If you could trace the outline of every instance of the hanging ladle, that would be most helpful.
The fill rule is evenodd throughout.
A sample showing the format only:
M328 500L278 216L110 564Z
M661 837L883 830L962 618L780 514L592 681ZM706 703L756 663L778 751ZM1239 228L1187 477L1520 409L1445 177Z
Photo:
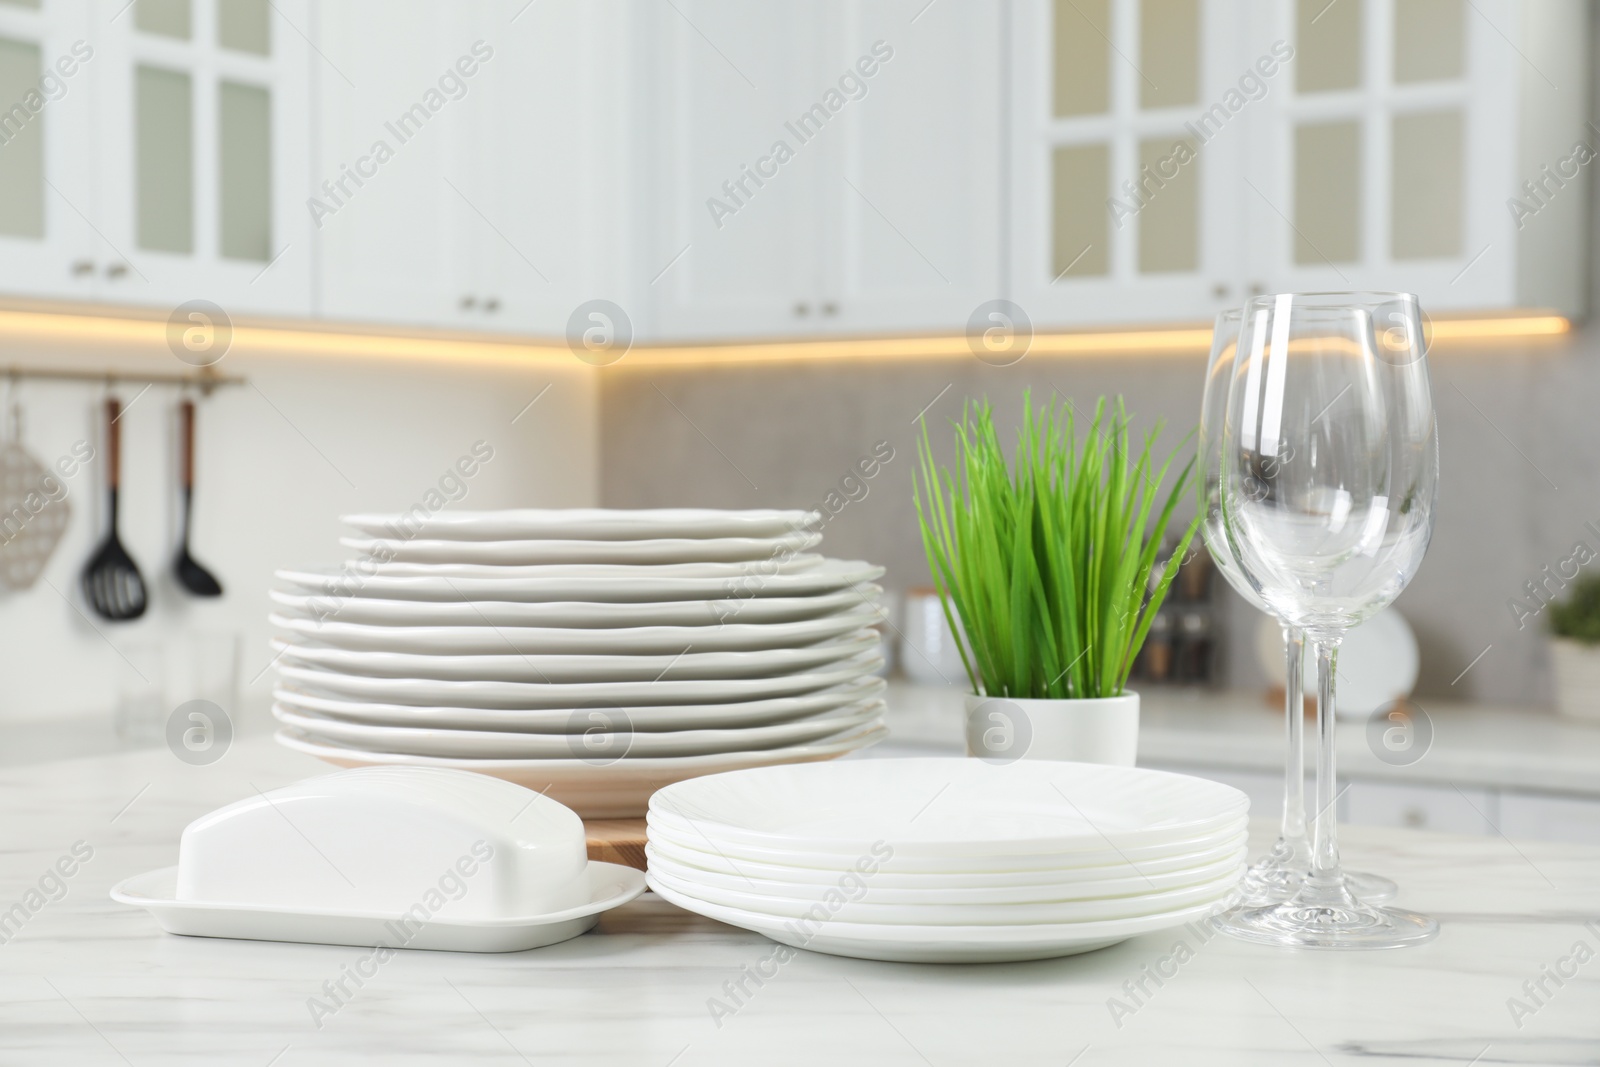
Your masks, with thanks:
M185 397L180 405L182 521L179 547L174 562L174 573L179 583L192 595L202 597L215 597L222 595L222 588L217 579L191 556L188 545L194 480L194 447L195 407L193 401Z

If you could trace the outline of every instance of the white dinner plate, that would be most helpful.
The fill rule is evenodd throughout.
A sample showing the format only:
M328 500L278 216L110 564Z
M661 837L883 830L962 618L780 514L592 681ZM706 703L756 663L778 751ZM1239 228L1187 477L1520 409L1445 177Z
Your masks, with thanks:
M866 959L905 962L973 963L1022 961L1067 956L1103 948L1138 935L1180 927L1227 909L1235 897L1230 894L1177 911L1131 919L1052 925L994 926L934 926L875 924L828 921L807 922L712 904L662 886L655 886L658 895L686 910L761 934L780 943L824 953Z
M322 600L324 611L354 597L456 603L483 601L533 602L582 601L623 603L776 597L793 598L837 592L884 576L885 568L863 562L827 559L808 554L780 563L711 563L656 566L581 565L533 567L437 566L408 564L363 565L359 560L338 566L278 569L275 578Z
M787 559L817 545L823 539L820 533L800 532L769 538L723 538L701 539L667 538L636 540L537 540L495 541L418 539L404 540L340 537L340 544L369 559L416 563L532 566L558 564L677 564L699 562L730 563Z
M745 750L759 750L816 741L881 720L885 706L883 700L869 700L787 723L741 728L648 732L630 731L631 719L606 709L580 709L566 725L577 732L559 733L493 732L463 729L437 729L357 723L305 714L276 703L272 710L275 719L312 739L373 751L451 758L498 759L625 758L700 755Z
M488 511L446 511L427 517L391 513L345 515L341 521L375 538L425 538L467 540L514 540L533 539L632 540L652 538L774 537L810 526L820 518L819 512L795 510L639 509L515 509Z
M883 657L875 651L815 670L769 677L717 679L674 679L556 683L373 677L277 662L279 676L297 687L315 692L397 704L514 709L575 708L598 702L625 708L643 705L693 705L755 700L814 693L870 675L883 665Z
M1135 767L1029 760L1000 765L969 758L921 758L745 772L682 785L656 795L651 806L651 826L697 827L717 843L804 852L862 855L878 841L888 841L902 859L1029 855L1181 843L1240 823L1248 814L1248 799L1242 791L1211 780Z
M1213 833L1182 842L1136 847L1103 847L1078 851L1009 852L1002 850L987 856L916 856L883 838L873 843L881 852L885 845L894 850L892 859L884 865L887 871L917 878L931 875L968 877L981 875L1046 873L1079 868L1101 869L1119 863L1141 871L1149 861L1182 860L1186 866L1195 855L1212 853L1223 846L1235 848L1246 838L1247 818L1242 818ZM715 840L697 826L686 830L664 824L652 809L648 829L649 841L684 852L691 858L713 856L726 862L735 874L750 860L780 867L805 868L838 874L872 853L871 847L860 852L809 852L778 848L763 848Z
M279 744L339 766L429 766L448 767L492 775L546 794L588 819L635 818L645 813L650 795L663 786L697 776L737 769L793 762L827 760L873 745L887 736L887 729L878 724L840 736L812 743L751 752L747 751L686 757L636 758L597 762L575 759L539 760L466 760L365 752L343 746L315 742L282 728L274 735Z
M309 620L272 612L268 621L295 636L345 650L430 654L629 655L677 655L691 648L697 652L768 650L812 645L875 625L886 617L881 606L860 603L832 616L786 623L756 624L733 622L720 626L647 626L592 628L480 625L430 626L399 626L352 623L339 619Z
M338 671L379 677L522 682L645 681L763 677L809 670L866 652L878 646L881 637L875 630L864 630L807 647L738 652L695 652L689 643L675 654L639 655L435 655L348 650L274 640L271 644L284 661Z
M576 937L594 926L602 913L637 898L646 888L643 873L626 866L590 860L591 901L581 906L543 915L484 920L408 919L402 928L396 925L404 916L362 912L328 912L177 899L178 868L174 866L126 878L110 890L112 900L148 909L162 930L183 935L322 944L477 952L515 952L557 943Z
M866 887L860 891L852 881L841 893L860 895L831 910L830 921L875 924L933 926L1010 926L1099 922L1142 917L1211 902L1235 889L1245 866L1241 863L1225 874L1196 885L1144 893L1079 900L1024 903L963 903L939 901L913 904L881 902L874 895L870 878L859 879ZM646 873L652 889L666 888L701 901L798 921L823 906L818 900L770 895L717 887L681 878L668 870L651 866Z
M518 733L560 733L569 730L574 719L595 712L595 706L550 709L425 707L342 699L311 694L280 686L272 691L274 700L284 706L320 717L380 725L457 730L479 730ZM752 727L791 721L880 697L887 685L883 678L868 675L845 684L799 696L710 704L617 707L635 732L672 731Z
M1034 857L1026 857L1030 865L1024 870L1013 864L998 864L990 871L908 870L892 857L881 864L873 879L874 886L886 890L907 889L945 891L1058 889L1120 877L1158 877L1236 860L1247 848L1247 831L1242 828L1217 844L1197 844L1194 849L1158 849L1103 853L1098 857L1082 854L1059 857L1067 866L1033 863ZM842 873L855 864L817 867L765 861L710 851L703 838L695 849L658 832L650 836L648 847L677 867L736 880L745 885L766 881L811 888L812 892L836 888ZM1102 861L1079 865L1084 858ZM1164 854L1147 856L1146 851Z
M885 904L998 904L1045 903L1131 895L1192 887L1228 877L1238 878L1243 870L1248 850L1241 844L1218 861L1165 872L1149 871L1141 867L1137 872L1130 866L1096 869L1105 872L1094 878L1070 877L1084 874L1083 869L1058 872L1068 879L1040 884L1012 883L973 887L952 886L939 875L921 875L924 884L908 888L881 882L888 872L882 867L869 876L857 874L866 887L862 900ZM841 880L849 871L830 872L831 880L803 882L764 876L745 863L735 864L742 874L725 874L678 862L669 851L652 842L646 846L650 870L686 883L688 892L697 893L697 887L800 900L812 905L840 889Z
M483 600L450 602L356 597L336 599L271 589L268 596L286 614L310 620L336 619L344 622L383 626L516 626L608 628L650 626L710 626L728 624L774 624L819 618L861 606L881 604L882 587L865 583L814 596L726 598L651 602L588 602L576 601L526 602Z

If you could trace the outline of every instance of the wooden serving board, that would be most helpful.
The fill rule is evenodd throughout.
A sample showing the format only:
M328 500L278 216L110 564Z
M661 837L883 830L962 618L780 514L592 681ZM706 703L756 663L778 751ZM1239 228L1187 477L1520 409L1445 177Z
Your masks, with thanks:
M646 821L643 817L630 819L590 820L585 821L588 856L591 860L620 864L642 870L646 870Z

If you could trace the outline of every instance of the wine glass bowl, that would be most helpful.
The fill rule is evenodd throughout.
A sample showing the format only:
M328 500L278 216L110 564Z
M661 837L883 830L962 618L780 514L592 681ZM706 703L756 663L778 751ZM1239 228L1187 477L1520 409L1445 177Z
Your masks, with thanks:
M1241 571L1272 613L1310 634L1339 634L1392 603L1414 575L1428 546L1437 487L1437 460L1432 403L1416 298L1401 294L1339 294L1287 295L1252 299L1245 308L1222 448L1229 449L1224 474L1234 478L1221 502L1225 527Z

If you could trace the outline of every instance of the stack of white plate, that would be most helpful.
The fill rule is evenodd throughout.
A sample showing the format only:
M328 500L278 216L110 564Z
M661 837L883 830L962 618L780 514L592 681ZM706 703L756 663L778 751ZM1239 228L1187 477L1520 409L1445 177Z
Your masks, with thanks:
M815 512L610 509L461 512L433 516L359 515L345 518L362 536L342 539L359 557L340 568L280 569L272 596L278 685L274 692L279 742L344 766L400 764L456 767L488 773L540 790L591 818L640 816L653 789L693 776L738 768L831 758L872 744L883 736L879 636L882 567L816 555Z
M690 910L800 948L869 959L935 962L981 962L1049 958L1101 948L1136 935L1196 923L1231 905L1244 866L1248 799L1233 787L1182 775L1125 767L1034 760L998 766L975 759L901 759L743 770L679 783L654 794L648 814L648 883L659 895Z

